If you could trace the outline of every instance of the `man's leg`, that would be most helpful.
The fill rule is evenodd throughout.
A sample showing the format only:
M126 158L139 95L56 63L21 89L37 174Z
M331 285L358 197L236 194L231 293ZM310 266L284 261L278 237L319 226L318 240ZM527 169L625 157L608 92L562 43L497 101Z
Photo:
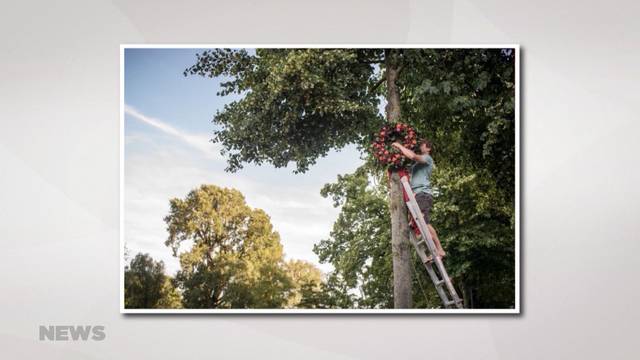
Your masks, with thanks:
M428 229L431 236L435 244L440 257L445 257L446 255L445 251L443 249L436 232L432 225L428 223Z
M436 232L432 225L430 223L430 212L433 205L433 199L432 195L423 193L419 193L416 197L418 203L422 213L425 221L427 224L428 230L433 241L436 247L437 252L439 257L443 257L447 255L446 254L443 249L440 242Z

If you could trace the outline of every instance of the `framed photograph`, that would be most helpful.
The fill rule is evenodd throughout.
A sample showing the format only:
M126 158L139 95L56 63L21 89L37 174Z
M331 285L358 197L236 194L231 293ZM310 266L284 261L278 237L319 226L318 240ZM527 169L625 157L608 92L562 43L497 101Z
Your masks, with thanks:
M520 313L519 45L389 45L306 45L197 44L191 45L121 45L120 246L120 312L125 313L346 313L379 314L396 313L516 314Z

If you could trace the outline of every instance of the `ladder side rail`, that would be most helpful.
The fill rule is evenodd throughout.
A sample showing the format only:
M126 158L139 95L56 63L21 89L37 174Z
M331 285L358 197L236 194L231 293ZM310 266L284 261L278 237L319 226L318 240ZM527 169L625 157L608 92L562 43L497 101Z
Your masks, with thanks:
M423 264L427 262L429 259L429 255L425 253L423 249L419 247L417 238L413 232L410 232L410 240L415 249L419 256Z
M441 259L437 256L434 260L439 271L441 275L445 282L445 284L452 298L455 302L457 307L461 307L460 305L461 300L458 295L443 264Z
M419 228L419 229L424 246L431 256L436 254L435 243L429 241L429 236L428 229L424 230ZM417 219L417 217L420 212L420 210L417 204L412 204L409 200L406 204L409 209L411 215L413 219ZM426 238L423 234L423 230L428 234Z
M444 288L442 285L437 285L439 281L436 274L434 269L433 269L431 264L427 263L423 264L426 269L428 274L435 286L437 292L442 301L446 308L447 307L449 306L447 304L451 301Z
M443 303L446 304L450 301L449 298L441 285L437 285L440 281L437 276L432 266L427 260L428 255L417 245L417 240L414 233L412 231L410 234L410 240L416 249L417 252L422 261L422 263L426 270L431 280L435 286L437 292Z

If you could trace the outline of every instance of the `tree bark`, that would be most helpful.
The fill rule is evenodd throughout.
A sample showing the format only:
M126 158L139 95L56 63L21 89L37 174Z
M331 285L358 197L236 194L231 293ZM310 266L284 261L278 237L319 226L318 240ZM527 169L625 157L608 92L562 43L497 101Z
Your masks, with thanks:
M402 186L398 172L393 170L390 179L390 204L393 265L394 303L394 308L412 308L412 289L411 256L409 238L409 228L407 218L407 209L403 199ZM387 97L386 113L388 122L395 123L400 119L400 97L397 85L399 67L397 49L385 50Z

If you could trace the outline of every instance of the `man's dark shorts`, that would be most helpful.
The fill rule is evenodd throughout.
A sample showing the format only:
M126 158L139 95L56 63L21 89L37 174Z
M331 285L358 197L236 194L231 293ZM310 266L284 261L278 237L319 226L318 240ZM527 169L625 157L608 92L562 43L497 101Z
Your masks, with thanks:
M433 199L432 195L424 192L420 192L415 195L416 201L423 215L426 224L429 224L430 220L430 212L432 208L433 204Z

